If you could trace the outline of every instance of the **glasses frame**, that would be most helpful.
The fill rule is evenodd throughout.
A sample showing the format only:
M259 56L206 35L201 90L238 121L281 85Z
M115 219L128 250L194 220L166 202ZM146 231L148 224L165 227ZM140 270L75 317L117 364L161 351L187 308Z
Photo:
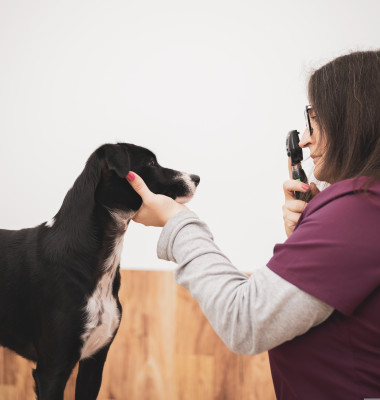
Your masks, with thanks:
M313 132L313 128L311 126L310 120L309 111L312 110L312 106L310 105L306 105L304 113L306 122L306 126L309 131L310 136L311 136Z

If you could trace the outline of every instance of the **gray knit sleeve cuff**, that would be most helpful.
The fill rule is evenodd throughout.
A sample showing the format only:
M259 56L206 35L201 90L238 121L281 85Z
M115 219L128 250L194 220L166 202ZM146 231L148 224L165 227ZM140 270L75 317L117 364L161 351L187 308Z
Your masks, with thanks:
M157 257L164 260L176 262L172 250L174 241L176 236L181 229L188 224L197 221L199 221L199 217L193 211L185 210L180 212L173 217L167 222L162 231L158 241L157 248Z

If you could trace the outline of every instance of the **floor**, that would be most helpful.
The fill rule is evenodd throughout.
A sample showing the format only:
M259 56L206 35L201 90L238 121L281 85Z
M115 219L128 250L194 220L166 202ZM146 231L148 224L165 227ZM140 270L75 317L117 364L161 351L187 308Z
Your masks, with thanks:
M120 298L123 308L123 319L118 333L111 347L105 367L102 386L98 399L105 400L275 400L267 353L254 356L237 355L229 351L215 333L201 312L197 303L192 299L187 291L176 284L172 272L135 271L123 270L122 275L122 287L120 293ZM27 400L35 399L31 370L34 364L21 358L7 349L0 348L0 400ZM66 386L65 400L74 399L76 368Z

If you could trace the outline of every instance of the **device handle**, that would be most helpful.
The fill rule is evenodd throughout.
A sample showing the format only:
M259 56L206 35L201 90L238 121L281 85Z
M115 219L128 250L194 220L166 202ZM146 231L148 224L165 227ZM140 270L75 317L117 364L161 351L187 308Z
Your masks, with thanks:
M301 167L297 168L292 167L292 179L294 179L302 182L306 184L308 184L308 180L306 175L304 171ZM296 199L308 202L311 200L311 193L310 191L306 192L302 192L296 191L294 193Z

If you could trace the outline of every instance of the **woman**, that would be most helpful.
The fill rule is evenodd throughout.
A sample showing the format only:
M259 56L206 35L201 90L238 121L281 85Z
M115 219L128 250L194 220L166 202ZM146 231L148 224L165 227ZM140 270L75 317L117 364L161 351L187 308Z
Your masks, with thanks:
M344 400L380 397L380 146L380 51L350 53L334 60L313 73L309 81L308 91L311 107L307 108L308 128L304 133L299 146L309 149L315 165L314 177L332 184L321 192L291 179L284 184L285 204L283 208L285 227L288 238L285 243L275 245L272 259L250 277L238 271L216 245L207 226L191 210L167 197L151 193L138 175L130 173L127 179L144 201L134 220L143 224L164 227L158 243L158 257L178 263L175 276L178 283L188 289L199 304L217 333L233 351L248 354L259 353L268 349L277 399L325 399ZM307 204L293 197L294 191L312 191L315 197Z

